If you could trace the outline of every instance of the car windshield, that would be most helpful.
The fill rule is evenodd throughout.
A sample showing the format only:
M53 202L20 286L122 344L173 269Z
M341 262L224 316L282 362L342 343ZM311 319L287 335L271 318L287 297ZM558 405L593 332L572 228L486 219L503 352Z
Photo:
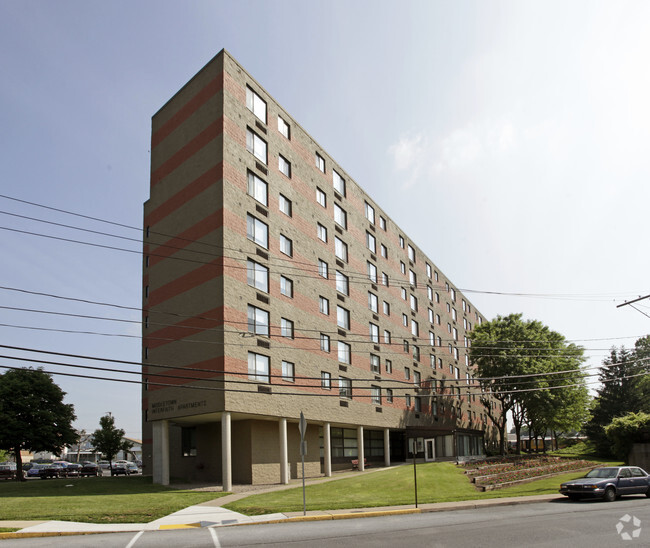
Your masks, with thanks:
M598 468L600 469L595 469L587 473L585 477L590 478L614 478L617 476L618 468Z

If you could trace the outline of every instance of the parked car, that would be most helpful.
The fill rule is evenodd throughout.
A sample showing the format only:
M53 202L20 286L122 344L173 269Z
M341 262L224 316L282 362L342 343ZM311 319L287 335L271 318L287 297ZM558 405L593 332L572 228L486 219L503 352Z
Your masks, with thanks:
M39 477L42 479L63 477L64 475L63 467L60 464L54 463L42 465L44 466L39 469Z
M33 463L31 467L28 469L26 473L26 477L29 478L40 477L40 469L47 465L37 463Z
M16 477L17 468L15 463L7 462L0 464L0 479L9 480L15 479Z
M106 469L110 468L110 462L106 460L101 460L98 462L98 466L102 469Z
M139 473L139 469L135 463L126 461L118 461L113 464L111 475L113 476L122 475L128 475L135 474Z
M608 502L612 502L617 498L624 495L643 494L650 498L650 477L646 471L638 467L630 466L621 466L617 467L601 467L593 469L582 478L562 483L559 492L573 500L578 500L582 498L601 498Z
M81 462L80 476L98 476L101 474L101 470L97 464L93 462L89 461Z
M82 466L81 464L77 463L70 463L66 462L66 477L79 477Z

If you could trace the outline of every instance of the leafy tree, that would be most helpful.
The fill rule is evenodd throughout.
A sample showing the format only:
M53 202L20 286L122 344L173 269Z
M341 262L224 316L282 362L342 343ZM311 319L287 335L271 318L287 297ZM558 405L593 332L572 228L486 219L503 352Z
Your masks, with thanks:
M128 451L132 448L133 444L124 438L125 433L124 430L115 427L115 420L112 415L108 414L101 417L99 421L101 427L93 432L93 436L95 451L104 455L109 462L110 469L112 473L112 462L116 455L121 451Z
M521 314L512 314L506 317L498 316L493 320L477 326L471 335L470 359L475 366L484 394L481 400L488 414L499 430L501 453L505 453L507 414L512 413L517 439L517 451L520 452L521 426L530 420L529 427L537 432L545 432L562 413L561 398L553 395L549 387L576 384L584 386L581 369L583 359L583 348L567 343L563 336L537 321L531 320L524 321ZM557 376L543 374L571 370L577 370L571 378L567 372ZM495 399L501 405L495 405Z
M604 428L605 432L611 444L615 456L627 462L631 448L634 443L644 441L650 438L650 414L640 412L638 413L630 413L623 416L614 418L612 422Z
M41 369L24 368L8 370L0 376L0 447L14 455L18 470L22 469L21 450L60 452L65 446L73 444L76 440L77 435L71 424L76 418L73 405L63 403L65 392ZM22 479L19 473L16 479Z

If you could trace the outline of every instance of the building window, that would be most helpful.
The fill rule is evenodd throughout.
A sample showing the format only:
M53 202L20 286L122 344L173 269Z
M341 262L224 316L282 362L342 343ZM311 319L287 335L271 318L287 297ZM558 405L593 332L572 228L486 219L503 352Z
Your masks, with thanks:
M467 310L467 305L465 299L462 299L462 308L463 312L466 312Z
M366 235L366 241L368 249L373 253L376 253L376 241L375 237L371 234L367 232Z
M252 260L248 259L247 262L247 284L261 291L268 293L269 289L268 283L269 277L269 272L268 268Z
M279 161L278 164L279 171L285 175L286 177L291 178L291 165L289 161L280 154L278 156Z
M379 216L379 224L381 229L385 231L386 231L386 220L383 216Z
M429 331L429 342L430 346L435 346L435 336L433 332L431 331Z
M460 371L458 367L455 367L454 370L454 375L456 380L459 380L460 378ZM450 367L451 369L451 366Z
M436 358L434 354L430 354L430 364L431 368L435 369L436 367Z
M449 323L447 323L447 327L448 333L450 333L451 335L452 329L451 324Z
M319 309L322 314L329 315L329 300L323 296L319 296Z
M388 302L384 301L383 302L383 313L388 316L390 315L390 305Z
M434 314L432 309L428 308L428 320L430 324L434 324Z
M337 204L334 204L334 219L336 223L344 229L347 229L347 212L343 209Z
M390 345L391 343L391 335L390 331L386 330L385 329L383 334L384 338L384 343Z
M400 261L400 271L402 274L406 274L406 266L404 262Z
M326 243L327 243L327 228L319 223L317 223L317 228L318 238L322 241Z
M399 244L402 249L404 249L405 245L405 243L404 239L400 234L399 239Z
M456 302L456 290L452 288L450 288L451 298L453 302Z
M287 338L294 339L294 322L285 318L281 318L281 336Z
M413 382L415 386L420 387L421 383L421 374L417 371L414 370L413 373Z
M371 224L375 224L375 211L373 207L369 203L365 202L365 215L367 219Z
M454 347L453 351L455 360L458 360L459 358L459 351L457 347Z
M417 285L417 277L416 273L412 270L409 269L409 279L410 285L415 286Z
M436 303L440 303L440 297L438 292L436 292L435 295L435 301Z
M409 367L405 367L404 370L405 379L408 380L410 380L411 376L411 372Z
M265 206L268 206L268 186L266 182L253 173L249 171L248 174L248 194L256 200Z
M333 186L336 191L340 194L345 197L346 195L346 189L345 180L334 170L332 170L333 176Z
M431 287L429 286L427 286L427 296L430 301L434 300L433 299L433 291Z
M435 317L435 323L438 325L442 324L441 323L441 318L439 314L436 314Z
M379 386L371 385L371 399L372 403L377 405L381 405L381 389Z
M317 168L323 173L327 172L326 171L325 163L325 159L317 153L315 153L315 163Z
M401 298L406 301L407 299L407 292L405 288L403 286L401 289Z
M267 356L251 352L248 352L248 378L253 381L269 383L269 357Z
M371 341L376 344L379 344L379 326L373 323L369 323L369 327L370 337Z
M420 360L420 350L418 346L417 345L413 345L413 358L414 360L419 362Z
M181 451L183 457L192 457L197 456L196 431L196 427L181 427Z
M290 217L292 216L292 201L287 198L284 195L280 194L279 197L279 207L280 211Z
M331 374L328 372L322 371L321 374L321 388L323 389L330 390L331 388Z
M413 247L409 244L408 247L408 256L411 261L415 263L416 261L415 251Z
M384 272L382 272L382 283L384 286L389 287L389 279L388 275Z
M415 396L414 399L414 411L417 412L421 412L421 400L419 396Z
M418 312L418 304L417 297L411 294L410 297L410 306L411 310Z
M373 294L372 292L368 292L368 306L371 311L375 313L379 312L378 311L378 299L377 295Z
M319 188L317 188L316 191L317 197L317 201L322 207L326 208L327 206L327 198L325 193Z
M405 394L405 406L408 408L412 407L411 406L411 397L408 393L406 396Z
M431 264L426 263L425 265L426 269L426 274L429 279L433 278L432 277L432 269L430 265Z
M280 284L281 294L286 296L293 299L293 282L289 279L282 275L280 279Z
M295 364L291 362L286 361L282 360L282 380L288 382L295 382Z
M440 347L442 346L442 340L440 336L437 336L436 340L437 342L437 346Z
M340 271L336 271L336 287L337 291L345 295L349 295L349 282L348 277L343 274Z
M452 331L453 331L453 338L456 342L458 339L458 332L457 328L454 327Z
M248 332L260 335L269 336L269 312L251 305L248 305Z
M278 130L285 138L290 139L290 127L288 123L283 119L279 116L278 117Z
M252 153L255 157L265 164L267 164L267 145L266 141L265 141L249 128L247 128L247 150Z
M387 247L383 244L380 244L380 252L381 256L387 259L388 257L387 251Z
M437 283L439 280L439 276L437 271L434 271L434 278Z
M347 244L342 241L342 240L335 236L335 253L336 257L346 262L348 261L348 251Z
M289 256L293 256L293 251L292 240L281 234L280 237L280 251L284 254Z
M386 399L388 403L392 403L393 401L393 390L391 389L386 389Z
M340 398L345 399L352 399L352 388L351 379L343 377L339 377L339 392Z
M454 322L457 320L457 313L455 308L452 308L452 318Z
M318 272L320 276L327 279L328 277L328 263L320 259L318 261Z
M367 262L367 266L368 276L370 280L374 283L377 283L377 270L376 266L372 263L371 262Z
M338 361L343 364L350 364L350 345L341 341L338 341L337 351Z
M326 334L321 333L320 336L320 347L321 351L323 351L329 353L331 348L330 343L330 336Z
M412 320L411 323L411 330L412 334L414 337L418 337L419 335L419 325L417 321L416 320Z
M246 100L247 108L252 111L255 115L259 119L266 124L267 120L267 107L266 103L257 93L247 86L246 91Z
M386 361L385 359L385 367L386 373L392 373L392 361L387 359Z
M407 315L403 313L402 316L403 322L403 326L407 327L408 325L408 317Z
M338 305L337 306L337 326L346 329L350 329L350 314L348 310Z
M268 225L249 214L247 216L247 238L268 250Z
M378 373L379 375L380 371L380 360L379 356L372 354L370 354L370 368L371 372Z

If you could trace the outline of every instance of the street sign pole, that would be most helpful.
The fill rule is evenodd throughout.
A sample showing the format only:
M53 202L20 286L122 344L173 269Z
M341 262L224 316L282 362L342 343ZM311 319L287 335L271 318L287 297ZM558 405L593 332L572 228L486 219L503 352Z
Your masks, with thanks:
M303 515L307 516L306 515L306 504L305 481L305 470L304 459L306 452L306 444L304 439L307 425L307 422L302 411L300 414L299 429L301 437L300 444L300 451L302 463L302 477L303 499Z

